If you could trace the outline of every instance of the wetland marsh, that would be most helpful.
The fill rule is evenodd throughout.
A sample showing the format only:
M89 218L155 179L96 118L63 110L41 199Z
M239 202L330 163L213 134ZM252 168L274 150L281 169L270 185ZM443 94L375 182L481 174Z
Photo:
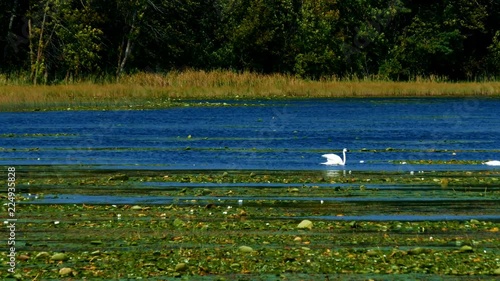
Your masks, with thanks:
M495 280L500 273L500 168L481 165L485 160L500 159L500 100L463 98L368 99L330 99L262 101L209 101L217 105L134 111L64 111L0 113L5 126L0 129L0 166L16 168L16 270L14 274L2 270L1 278L36 280L80 279L159 280L182 278L188 280L410 280ZM328 167L320 164L324 153L340 153L343 147L349 148L346 167ZM7 249L5 245L1 263L7 267ZM1 184L8 185L6 175ZM306 227L298 227L305 219Z

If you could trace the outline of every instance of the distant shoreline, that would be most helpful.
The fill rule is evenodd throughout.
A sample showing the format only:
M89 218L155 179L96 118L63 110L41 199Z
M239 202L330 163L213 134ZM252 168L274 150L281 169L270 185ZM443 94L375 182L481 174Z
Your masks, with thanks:
M163 74L142 73L124 76L115 82L98 82L88 81L65 83L54 85L29 85L0 80L0 111L31 111L76 110L156 109L170 107L195 105L202 100L246 100L269 99L335 98L394 97L400 98L413 97L500 97L500 82L446 82L429 79L417 79L407 82L398 82L381 80L337 79L314 81L279 74L267 75L246 72L240 73L225 71L186 71Z

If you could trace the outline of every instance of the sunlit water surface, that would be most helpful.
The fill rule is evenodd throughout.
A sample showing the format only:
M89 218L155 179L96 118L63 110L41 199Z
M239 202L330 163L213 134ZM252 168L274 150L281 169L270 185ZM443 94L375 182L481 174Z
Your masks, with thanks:
M106 168L159 169L242 169L309 170L327 169L322 163L324 153L341 153L342 148L349 148L346 170L418 170L423 167L410 167L400 163L424 159L433 161L468 160L483 161L500 158L500 99L336 99L332 100L308 100L252 102L250 106L235 102L225 107L185 107L160 110L130 111L73 111L10 113L0 113L3 125L0 129L0 164L5 165L102 165ZM480 165L432 165L432 169L455 169L464 170L485 169Z
M331 178L362 172L380 172L423 173L427 171L461 171L496 170L500 168L481 165L482 161L500 159L500 99L418 99L355 99L256 101L227 102L229 106L185 107L139 111L75 111L0 113L2 124L0 128L0 164L7 166L38 165L82 167L86 169L182 170L319 170ZM357 204L360 200L386 202L382 209L365 211L357 216L323 217L317 219L344 220L348 219L385 220L491 219L499 220L497 199L492 201L479 198L470 198L476 206L484 206L484 215L479 211L473 214L439 211L440 198L434 198L430 195L418 199L402 198L416 203L412 206L430 206L432 213L396 213L389 211L400 198L322 198L326 201L340 201ZM62 203L171 204L178 199L172 197L116 194L94 195L70 194L54 195L48 194L32 203ZM321 155L327 153L340 153L343 148L349 148L346 167L334 167L322 165L325 160ZM317 204L319 198L271 198L264 196L245 199L245 204L251 204L252 200L294 200L300 204ZM455 204L454 210L463 210L468 203L460 199ZM367 188L396 189L401 188L388 184L381 186L367 186ZM213 184L187 184L187 188L212 187ZM209 201L216 198L185 197L186 202L192 199ZM159 189L164 188L163 183L148 183ZM231 204L236 204L235 198L221 198ZM243 188L260 187L247 184Z

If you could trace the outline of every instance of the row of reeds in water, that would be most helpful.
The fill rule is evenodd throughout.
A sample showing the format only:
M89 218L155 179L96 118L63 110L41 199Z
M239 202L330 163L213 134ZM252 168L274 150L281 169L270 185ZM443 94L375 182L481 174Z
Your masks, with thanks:
M167 104L157 102L175 99L224 99L281 98L324 98L347 97L407 97L440 96L500 96L500 82L493 81L475 82L447 82L433 77L425 79L419 78L406 82L395 82L373 78L367 79L339 79L335 77L318 80L308 80L289 75L275 74L267 75L249 72L213 71L208 72L188 70L180 72L170 72L165 74L141 73L122 76L118 79L97 79L82 81L65 81L52 85L31 85L22 79L14 80L0 75L0 110L15 110L77 108L97 109L106 108L115 108L147 104L162 106Z

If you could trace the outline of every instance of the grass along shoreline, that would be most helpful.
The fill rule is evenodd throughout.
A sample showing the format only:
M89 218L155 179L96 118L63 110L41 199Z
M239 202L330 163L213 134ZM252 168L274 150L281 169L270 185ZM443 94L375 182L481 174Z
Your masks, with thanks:
M444 82L437 79L418 79L408 82L400 82L376 80L360 80L356 79L346 80L334 79L315 81L301 79L296 77L278 74L266 75L247 72L237 73L226 71L186 71L163 74L155 74L141 73L125 76L114 82L80 82L52 85L29 85L8 80L0 75L0 111L14 111L84 109L142 109L178 106L180 101L197 100L226 99L230 100L241 99L318 98L367 97L500 97L500 82Z

